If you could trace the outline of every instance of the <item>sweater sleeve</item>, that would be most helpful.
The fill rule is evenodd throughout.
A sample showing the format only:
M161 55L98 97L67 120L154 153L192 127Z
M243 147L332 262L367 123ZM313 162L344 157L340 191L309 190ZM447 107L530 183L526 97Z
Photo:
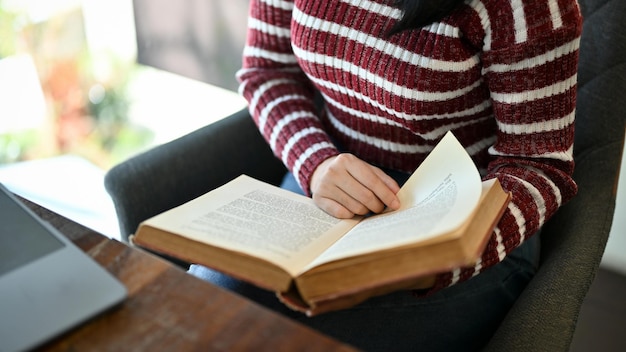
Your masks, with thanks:
M248 102L250 112L261 133L267 141L274 153L294 175L305 193L310 194L309 185L310 177L317 166L324 160L339 153L325 132L317 115L314 103L314 88L300 68L291 48L290 31L291 14L293 9L293 2L281 0L253 0L250 4L247 39L243 55L243 68L236 73L240 84L240 92Z
M483 51L483 74L490 91L494 114L498 127L496 144L488 151L492 157L485 179L497 177L505 189L512 193L512 200L494 231L481 259L473 266L457 269L439 276L431 292L467 280L501 261L513 250L534 234L561 206L576 194L577 188L572 178L573 166L574 121L579 40L582 27L581 15L576 0L550 0L529 2L515 1L485 0L479 12L484 32Z

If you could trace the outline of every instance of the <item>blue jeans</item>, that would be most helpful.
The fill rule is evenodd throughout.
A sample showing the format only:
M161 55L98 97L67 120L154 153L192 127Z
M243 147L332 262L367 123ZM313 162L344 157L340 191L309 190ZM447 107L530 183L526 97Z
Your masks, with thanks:
M440 291L428 297L418 298L409 291L402 291L370 299L352 308L311 317L292 311L279 302L274 293L259 289L254 286L201 266L194 265L188 270L191 274L240 294L288 317L361 349L371 351L400 351L409 350L432 351L471 351L480 349L489 339L519 295L533 276L539 264L539 234L537 233L510 254L500 263L471 279ZM295 190L299 189L292 176L288 175L283 183L284 188ZM405 175L392 175L401 184Z

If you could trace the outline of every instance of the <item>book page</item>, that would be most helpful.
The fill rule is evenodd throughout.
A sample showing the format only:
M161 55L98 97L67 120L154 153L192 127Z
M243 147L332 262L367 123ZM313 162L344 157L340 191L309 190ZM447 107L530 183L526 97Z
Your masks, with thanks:
M197 241L263 258L282 267L293 275L297 273L351 227L358 223L357 219L345 221L337 219L327 214L317 207L311 199L267 184L244 175L227 184L227 187L221 187L179 207L148 220L146 223Z
M369 217L357 225L311 264L310 267L345 257L420 242L454 230L462 225L478 204L482 189L480 176L471 158L452 134L448 133L404 185L398 195L402 204L399 210Z

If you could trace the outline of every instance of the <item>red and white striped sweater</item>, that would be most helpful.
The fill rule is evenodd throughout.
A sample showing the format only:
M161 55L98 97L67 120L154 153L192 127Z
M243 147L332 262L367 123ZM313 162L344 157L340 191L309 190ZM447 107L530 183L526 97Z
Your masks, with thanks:
M238 73L240 89L259 128L275 153L294 174L306 193L312 173L323 160L339 153L330 140L335 140L354 155L375 165L408 172L415 170L444 134L451 130L468 151L486 179L497 177L513 195L512 201L495 230L481 260L474 267L461 268L439 275L434 290L465 280L497 263L533 233L564 203L576 194L576 185L572 179L574 122L578 52L582 23L577 0L470 0L441 21L421 29L410 30L389 37L385 34L401 15L390 0L252 0L250 9L249 28L243 67ZM318 114L311 99L318 89L326 102L323 111Z

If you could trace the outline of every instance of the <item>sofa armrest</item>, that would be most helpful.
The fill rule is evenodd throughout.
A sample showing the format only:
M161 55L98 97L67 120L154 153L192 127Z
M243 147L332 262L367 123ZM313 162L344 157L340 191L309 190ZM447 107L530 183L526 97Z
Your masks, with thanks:
M246 109L234 114L173 141L156 147L114 166L105 176L105 186L114 203L119 222L121 237L124 241L134 232L141 221L192 199L215 188L244 173L272 184L279 184L286 170L280 160L275 157L258 131Z

